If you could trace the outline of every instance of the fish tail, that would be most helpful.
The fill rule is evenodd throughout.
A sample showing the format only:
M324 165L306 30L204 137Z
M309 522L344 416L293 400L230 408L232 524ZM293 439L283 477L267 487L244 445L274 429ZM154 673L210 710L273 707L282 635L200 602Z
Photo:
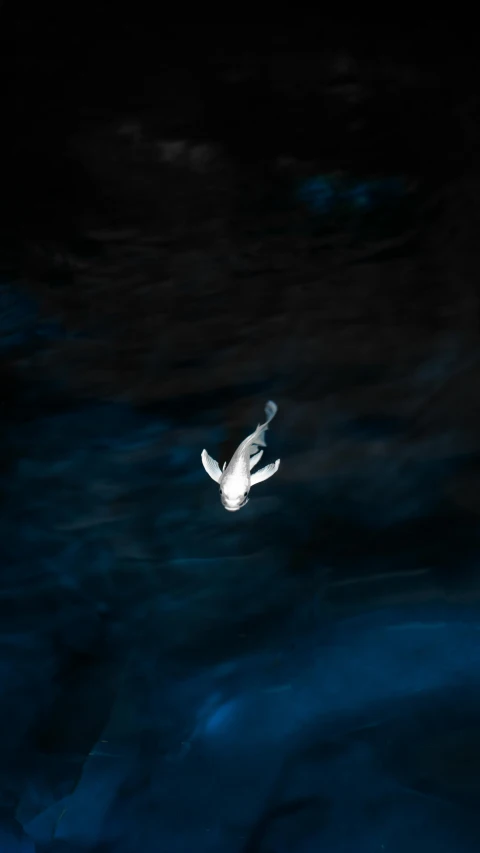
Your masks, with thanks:
M251 437L251 445L250 455L253 455L256 451L256 447L266 447L265 435L269 424L275 415L278 409L277 405L272 401L268 401L265 406L265 412L267 419L265 423L259 424Z
M278 411L278 407L274 401L268 400L265 406L265 413L267 417L266 425L270 422Z

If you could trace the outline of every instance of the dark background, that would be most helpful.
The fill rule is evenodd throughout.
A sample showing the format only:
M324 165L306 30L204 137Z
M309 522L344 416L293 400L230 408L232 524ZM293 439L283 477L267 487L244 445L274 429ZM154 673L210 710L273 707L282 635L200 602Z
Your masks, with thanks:
M480 297L480 81L474 21L447 18L413 22L394 9L372 18L339 7L336 14L226 7L219 17L204 10L4 3L0 5L0 65L3 154L0 161L0 691L0 847L2 851L129 853L297 853L362 851L476 853L480 847L477 818L480 793L479 677ZM278 475L253 490L241 513L226 514L199 458L204 446L222 464L261 418L268 398L280 406L268 435L265 461L283 460Z

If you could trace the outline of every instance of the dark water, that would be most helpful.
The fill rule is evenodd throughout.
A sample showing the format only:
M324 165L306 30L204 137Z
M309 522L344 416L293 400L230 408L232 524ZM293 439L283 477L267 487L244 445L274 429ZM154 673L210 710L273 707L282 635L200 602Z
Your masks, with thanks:
M177 33L161 61L147 23L99 13L95 35L89 18L68 39L56 37L66 20L48 24L41 40L36 15L23 22L9 6L2 64L13 70L4 104L10 154L1 168L4 189L0 212L0 853L372 853L478 853L480 788L480 442L478 303L478 176L474 60L453 51L444 62L438 41L423 55L424 35L416 34L411 52L391 34L380 59L372 31L330 22L317 49L313 28L295 23L295 51L277 21L270 35L277 48L240 50L231 39L213 50L211 33L190 55ZM278 402L261 465L282 459L277 475L253 487L246 507L227 514L200 461L204 447L222 465L262 418L266 400Z
M226 514L199 461L203 445L215 456L227 437L221 419L230 404L230 397L180 398L158 406L73 401L64 389L18 383L1 428L6 455L2 479L2 580L0 598L2 633L2 783L4 850L331 851L358 849L477 851L479 668L477 585L478 524L472 507L461 508L445 496L444 484L476 463L477 456L451 443L401 464L399 438L409 433L402 418L349 416L339 410L305 437L288 426L288 403L281 407L268 436L267 458L283 458L279 475L253 489L249 505L237 515ZM322 444L342 441L341 459L321 476L310 477L312 464L322 469ZM365 452L381 440L391 449L378 463ZM260 385L237 390L238 397L266 396ZM302 456L317 448L317 460L302 468ZM359 449L360 459L347 460L352 444Z

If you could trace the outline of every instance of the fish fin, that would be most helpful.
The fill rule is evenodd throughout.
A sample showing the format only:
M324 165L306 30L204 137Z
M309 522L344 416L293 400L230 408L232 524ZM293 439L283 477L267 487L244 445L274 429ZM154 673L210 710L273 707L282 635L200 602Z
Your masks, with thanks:
M263 454L263 450L258 451L258 452L251 456L249 461L250 471L252 470L255 465L259 462Z
M220 480L222 473L216 460L211 457L205 449L202 452L201 457L204 468L207 473L217 484Z
M272 401L268 401L265 406L265 412L267 419L264 424L259 424L255 432L258 434L254 444L261 447L266 447L265 435L269 424L277 412L278 408L276 404Z
M252 447L254 453L256 447L266 447L265 434L267 427L266 425L258 425L257 430L263 427L262 431L258 435L257 439L253 442Z
M265 423L257 425L255 431L246 438L239 447L238 450L241 450L249 446L249 456L254 455L257 451L257 447L266 447L265 434L271 420L277 412L277 405L272 401L268 401L265 407L265 411L267 415L267 419Z
M273 418L278 411L278 407L275 402L270 400L266 402L265 409L265 413L267 417L267 425Z
M255 485L269 478L275 474L279 467L280 463L280 459L277 459L275 463L271 463L266 466L258 471L252 474L251 479L251 486Z

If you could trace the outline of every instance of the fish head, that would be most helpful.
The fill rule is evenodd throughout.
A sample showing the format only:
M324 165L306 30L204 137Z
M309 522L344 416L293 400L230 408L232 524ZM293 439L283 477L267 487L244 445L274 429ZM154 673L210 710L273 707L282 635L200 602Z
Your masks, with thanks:
M245 506L248 501L248 494L250 489L250 485L246 477L233 476L222 478L220 485L220 495L222 504L227 511L236 511Z
M233 512L238 510L244 507L248 502L247 492L240 499L236 498L232 501L225 497L225 496L221 491L221 498L222 504L226 510Z

